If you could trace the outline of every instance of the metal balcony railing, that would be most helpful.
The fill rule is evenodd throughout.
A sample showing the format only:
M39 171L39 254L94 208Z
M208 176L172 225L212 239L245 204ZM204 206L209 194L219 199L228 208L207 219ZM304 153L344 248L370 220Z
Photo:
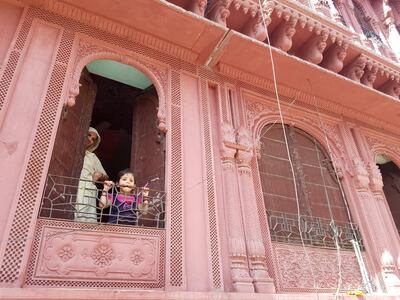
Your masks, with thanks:
M336 248L336 244L343 249L353 249L352 240L357 242L362 250L364 250L363 240L362 239L361 234L356 224L337 221L315 217L300 215L300 225L298 215L281 212L271 211L268 210L267 213L271 237L272 241L293 244L302 244L301 237L306 245L328 248Z
M89 223L126 225L159 228L165 228L165 192L141 187L135 187L131 194L127 195L118 192L118 188L114 187L107 193L103 193L103 184L99 182L86 181L75 178L61 176L49 175L46 181L39 213L39 218L58 219ZM107 199L110 205L107 207L101 207L100 199L102 195Z

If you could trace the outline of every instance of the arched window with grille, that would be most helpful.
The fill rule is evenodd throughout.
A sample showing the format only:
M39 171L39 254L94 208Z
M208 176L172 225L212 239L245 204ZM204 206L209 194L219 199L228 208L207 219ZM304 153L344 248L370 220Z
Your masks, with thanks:
M336 238L341 247L350 249L352 245L351 240L356 239L362 244L359 232L356 226L350 222L350 215L331 162L329 156L317 140L302 130L288 125L268 125L263 128L261 135L261 155L258 162L265 206L272 240L277 242L294 243L301 243L301 236L306 244L314 246L334 248ZM283 133L283 129L286 131L291 158L293 165L295 181L298 193L296 198L292 174Z

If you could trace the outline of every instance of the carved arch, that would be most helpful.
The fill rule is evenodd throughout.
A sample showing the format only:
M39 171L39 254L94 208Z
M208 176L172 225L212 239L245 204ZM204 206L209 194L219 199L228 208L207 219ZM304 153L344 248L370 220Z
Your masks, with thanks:
M345 155L343 146L341 141L338 135L334 130L333 128L326 129L331 131L327 133L327 137L331 153L328 150L328 146L326 143L325 132L315 124L309 121L304 118L300 118L292 115L290 116L285 116L285 121L284 119L286 125L294 125L305 132L314 137L329 155L332 155L331 159L333 164L335 164L335 168L338 169L345 170ZM279 113L266 112L258 115L254 120L252 128L253 136L255 141L259 140L262 130L266 125L274 123L279 117ZM328 126L326 123L325 125L327 128Z
M68 94L64 104L67 106L74 106L76 97L79 93L79 82L82 71L85 66L91 62L100 59L107 59L119 62L131 66L145 74L152 82L157 92L159 104L157 115L159 122L159 127L163 132L167 132L166 121L166 98L168 94L168 71L167 67L163 68L145 59L141 58L133 53L126 53L126 51L119 51L104 47L88 41L80 40L79 42L76 59L74 65L71 77L68 84Z
M391 161L397 165L400 169L400 147L391 147L386 144L382 143L381 142L371 138L367 138L370 149L372 151L374 162L375 164L375 156L381 154L382 154L391 159Z

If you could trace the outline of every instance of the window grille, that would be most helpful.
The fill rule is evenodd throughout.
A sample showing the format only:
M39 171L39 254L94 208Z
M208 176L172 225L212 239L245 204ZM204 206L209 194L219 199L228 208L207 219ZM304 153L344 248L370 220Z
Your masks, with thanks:
M163 228L165 227L165 199L166 195L164 191L145 189L142 187L136 187L131 194L127 195L119 193L115 187L103 195L111 202L109 207L101 208L99 204L103 191L101 182L95 182L62 176L48 175L42 199L39 216L42 218L55 219L60 219L90 223L106 223L111 224ZM84 200L77 201L77 196Z
M291 126L267 125L261 132L261 155L259 161L259 168L266 210L272 241L297 244L301 242L301 235L306 244L321 247L334 248L336 241L341 248L352 249L351 240L356 240L362 246L362 238L356 225L351 223L335 172L329 157L316 139L299 129ZM291 171L282 130L286 130L291 159L293 164L298 194L297 201L294 189L293 176ZM299 222L297 205L299 206L300 218Z

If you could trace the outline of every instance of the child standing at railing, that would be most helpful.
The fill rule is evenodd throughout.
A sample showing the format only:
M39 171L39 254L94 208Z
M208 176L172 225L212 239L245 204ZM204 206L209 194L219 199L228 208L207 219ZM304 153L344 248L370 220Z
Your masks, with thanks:
M137 210L139 203L137 202L142 202L142 198L134 194L135 188L135 181L133 172L129 169L124 169L118 173L116 189L112 189L115 184L111 181L105 181L104 184L102 193L99 204L100 208L105 208L111 206L110 215L108 222L113 224L136 225L137 223ZM144 196L147 196L148 188L144 188L143 192ZM113 193L109 193L111 189Z

